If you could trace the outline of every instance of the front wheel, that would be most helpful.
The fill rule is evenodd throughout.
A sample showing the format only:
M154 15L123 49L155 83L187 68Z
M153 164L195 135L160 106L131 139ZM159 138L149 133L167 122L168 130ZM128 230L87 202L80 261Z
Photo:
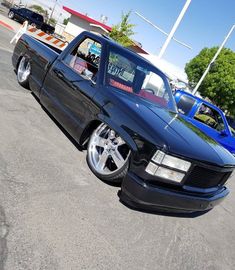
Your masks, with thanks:
M128 170L129 165L130 149L123 139L113 130L106 125L107 124L102 123L92 134L89 141L87 152L87 161L88 165L92 171L96 176L102 180L114 183L121 183L126 174Z
M29 59L25 57L22 57L19 63L17 71L17 77L18 83L22 86L26 88L29 88L29 76L31 71L31 67Z
M9 18L13 20L15 15L13 11L10 11L8 15Z

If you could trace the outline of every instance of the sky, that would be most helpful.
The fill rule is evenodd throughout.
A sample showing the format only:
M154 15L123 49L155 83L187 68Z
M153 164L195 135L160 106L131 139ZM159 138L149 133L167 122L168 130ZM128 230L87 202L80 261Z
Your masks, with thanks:
M135 24L134 33L135 31L134 39L142 44L144 49L153 54L158 55L167 37L161 33L150 25L145 22L133 12L137 11L153 23L169 33L186 1L186 0L119 0L91 0L87 1L83 0L58 0L57 11L58 16L62 10L63 5L82 13L86 13L93 18L99 20L100 16L104 15L108 17L107 25L111 26L120 22L122 12L132 11L130 18L130 22ZM188 9L176 32L174 37L184 42L192 47L192 51L172 40L165 53L163 58L173 64L182 68L205 47L219 46L230 29L235 22L235 0L192 0ZM235 30L225 46L235 51ZM54 0L32 0L47 6L53 6ZM66 12L63 16L70 16Z

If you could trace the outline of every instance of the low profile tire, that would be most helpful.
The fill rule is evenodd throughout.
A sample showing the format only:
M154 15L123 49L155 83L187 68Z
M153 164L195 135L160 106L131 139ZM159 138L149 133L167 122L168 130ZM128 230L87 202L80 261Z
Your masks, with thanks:
M129 158L131 153L130 149L123 139L113 130L106 125L107 124L102 123L92 134L89 141L87 152L87 162L89 167L94 174L99 178L104 181L115 183L121 183L127 172L129 167Z
M14 12L12 11L10 11L8 15L9 18L13 20L15 16Z
M17 79L19 84L25 88L29 88L29 76L31 71L31 67L29 59L25 57L22 57L19 63L17 70Z

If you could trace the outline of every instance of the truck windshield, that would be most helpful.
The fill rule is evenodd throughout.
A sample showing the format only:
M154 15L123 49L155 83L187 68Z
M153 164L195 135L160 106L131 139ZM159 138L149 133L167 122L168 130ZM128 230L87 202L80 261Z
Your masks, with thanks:
M118 52L110 51L108 64L107 68L106 79L106 85L111 86L134 95L143 100L143 99L155 105L169 110L174 112L178 112L177 111L174 99L166 77L164 75L158 74L157 70L149 64L145 63L144 61L140 61L131 56L125 55L125 56Z

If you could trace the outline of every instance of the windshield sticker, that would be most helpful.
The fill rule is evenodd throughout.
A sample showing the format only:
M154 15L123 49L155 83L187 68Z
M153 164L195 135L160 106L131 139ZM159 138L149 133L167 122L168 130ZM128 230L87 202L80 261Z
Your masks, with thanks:
M151 72L146 69L140 66L137 66L136 69L140 71L141 71L147 75L151 74L149 73Z
M115 76L122 77L125 71L125 69L116 65L112 63L109 63L108 66L108 73Z

